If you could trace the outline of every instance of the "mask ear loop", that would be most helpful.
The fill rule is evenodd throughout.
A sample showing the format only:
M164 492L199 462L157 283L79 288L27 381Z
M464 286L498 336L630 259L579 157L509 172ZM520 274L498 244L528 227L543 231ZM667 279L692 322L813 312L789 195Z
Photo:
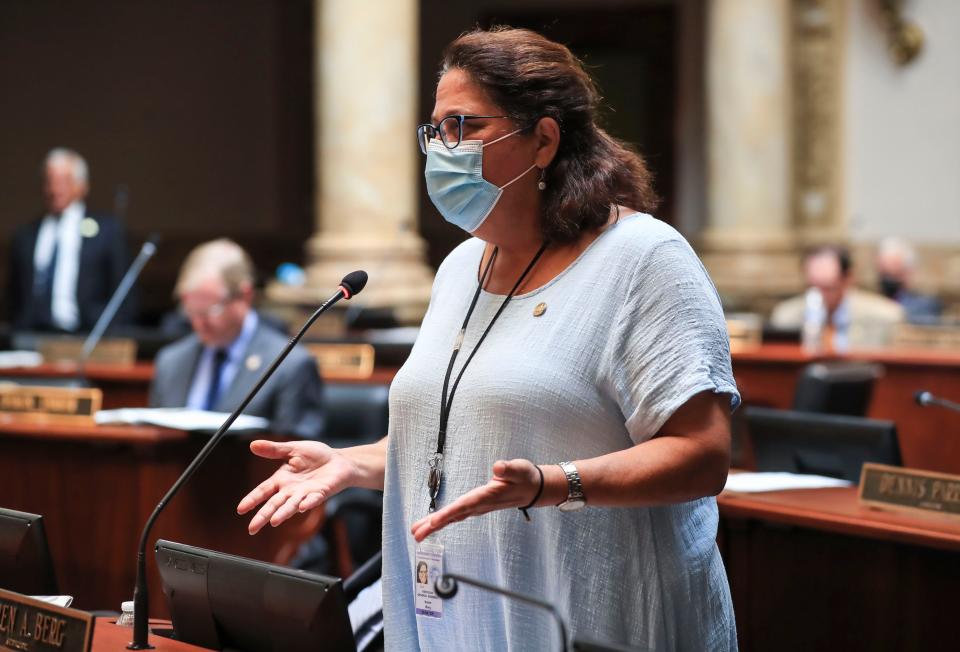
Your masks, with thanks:
M523 131L525 128L520 128L482 145L481 149L501 141ZM535 163L500 188L501 191L505 189L517 181L524 176L531 170L537 167ZM540 183L544 183L541 174L541 179Z
M514 135L524 130L521 128L506 134L492 141L483 144L482 147L483 148L501 141Z
M501 189L502 191L523 177L531 170L537 167L536 164L532 165L516 177L499 188Z

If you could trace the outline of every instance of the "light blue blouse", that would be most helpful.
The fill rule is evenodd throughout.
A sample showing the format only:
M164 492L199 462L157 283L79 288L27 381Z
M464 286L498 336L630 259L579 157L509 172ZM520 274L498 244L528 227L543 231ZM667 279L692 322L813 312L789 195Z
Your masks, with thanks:
M526 458L540 464L595 457L647 441L682 404L702 390L730 394L732 409L740 402L732 374L727 333L717 292L693 250L673 228L647 215L635 214L606 230L564 271L541 288L513 298L463 376L450 413L440 506L488 480L497 459ZM429 538L445 547L445 568L556 603L574 635L658 650L735 651L734 617L724 568L715 541L719 513L713 497L679 504L648 508L588 508L571 514L550 508L532 510L529 524L516 509L504 510L456 523ZM474 292L484 243L473 238L456 248L440 267L418 341L392 384L384 509L383 576L386 641L388 650L467 651L547 650L559 647L554 624L546 613L465 586L445 604L442 620L414 615L415 543L409 532L411 524L428 513L427 461L436 446L442 380L456 336ZM503 299L483 292L471 320L454 377ZM533 314L539 303L547 304L542 317Z

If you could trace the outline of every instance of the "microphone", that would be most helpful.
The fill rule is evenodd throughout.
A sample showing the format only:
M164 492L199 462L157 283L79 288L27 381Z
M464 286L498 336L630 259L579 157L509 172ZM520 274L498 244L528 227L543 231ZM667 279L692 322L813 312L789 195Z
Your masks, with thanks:
M126 648L133 650L153 649L148 640L148 620L149 600L146 573L146 547L150 531L158 517L167 504L193 475L214 449L230 427L320 315L326 311L341 299L348 299L359 293L366 284L368 277L366 272L357 270L343 278L337 292L319 307L307 320L296 335L291 338L240 404L207 442L160 501L148 519L143 529L138 548L136 582L134 593L134 639Z
M572 648L568 647L566 626L560 614L552 604L524 594L512 591L478 580L457 574L445 573L434 584L435 591L440 598L446 600L454 597L459 589L458 581L501 596L529 604L549 612L555 621L559 631L561 643L560 652L566 652L571 649L575 652L639 652L634 648L582 639L574 639Z
M936 406L942 407L953 411L960 412L960 404L949 400L940 398L928 391L924 390L919 390L914 395L915 402L921 407Z
M122 303L129 293L143 268L148 261L155 253L160 239L158 233L152 233L144 243L139 253L127 271L89 334L85 340L78 363L78 374L83 376L83 368L92 352L101 339L107 328L114 318Z

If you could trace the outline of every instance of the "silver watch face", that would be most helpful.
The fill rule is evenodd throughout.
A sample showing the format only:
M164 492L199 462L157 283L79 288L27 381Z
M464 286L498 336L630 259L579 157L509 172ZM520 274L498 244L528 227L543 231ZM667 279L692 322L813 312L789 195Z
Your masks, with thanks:
M587 505L584 499L569 499L558 505L558 509L564 512L572 512L581 510Z

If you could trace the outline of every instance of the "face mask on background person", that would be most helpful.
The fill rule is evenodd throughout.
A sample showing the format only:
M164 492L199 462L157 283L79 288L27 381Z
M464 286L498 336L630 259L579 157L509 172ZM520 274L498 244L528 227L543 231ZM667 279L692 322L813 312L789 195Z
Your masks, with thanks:
M535 163L501 188L483 178L482 152L484 148L519 133L521 128L487 143L479 140L462 140L456 148L449 149L437 138L429 143L424 174L429 197L437 209L446 220L471 234L480 227L492 211L505 189L535 168Z
M897 295L902 291L903 285L902 281L896 278L884 275L880 277L880 288L883 295L891 299L896 299Z

